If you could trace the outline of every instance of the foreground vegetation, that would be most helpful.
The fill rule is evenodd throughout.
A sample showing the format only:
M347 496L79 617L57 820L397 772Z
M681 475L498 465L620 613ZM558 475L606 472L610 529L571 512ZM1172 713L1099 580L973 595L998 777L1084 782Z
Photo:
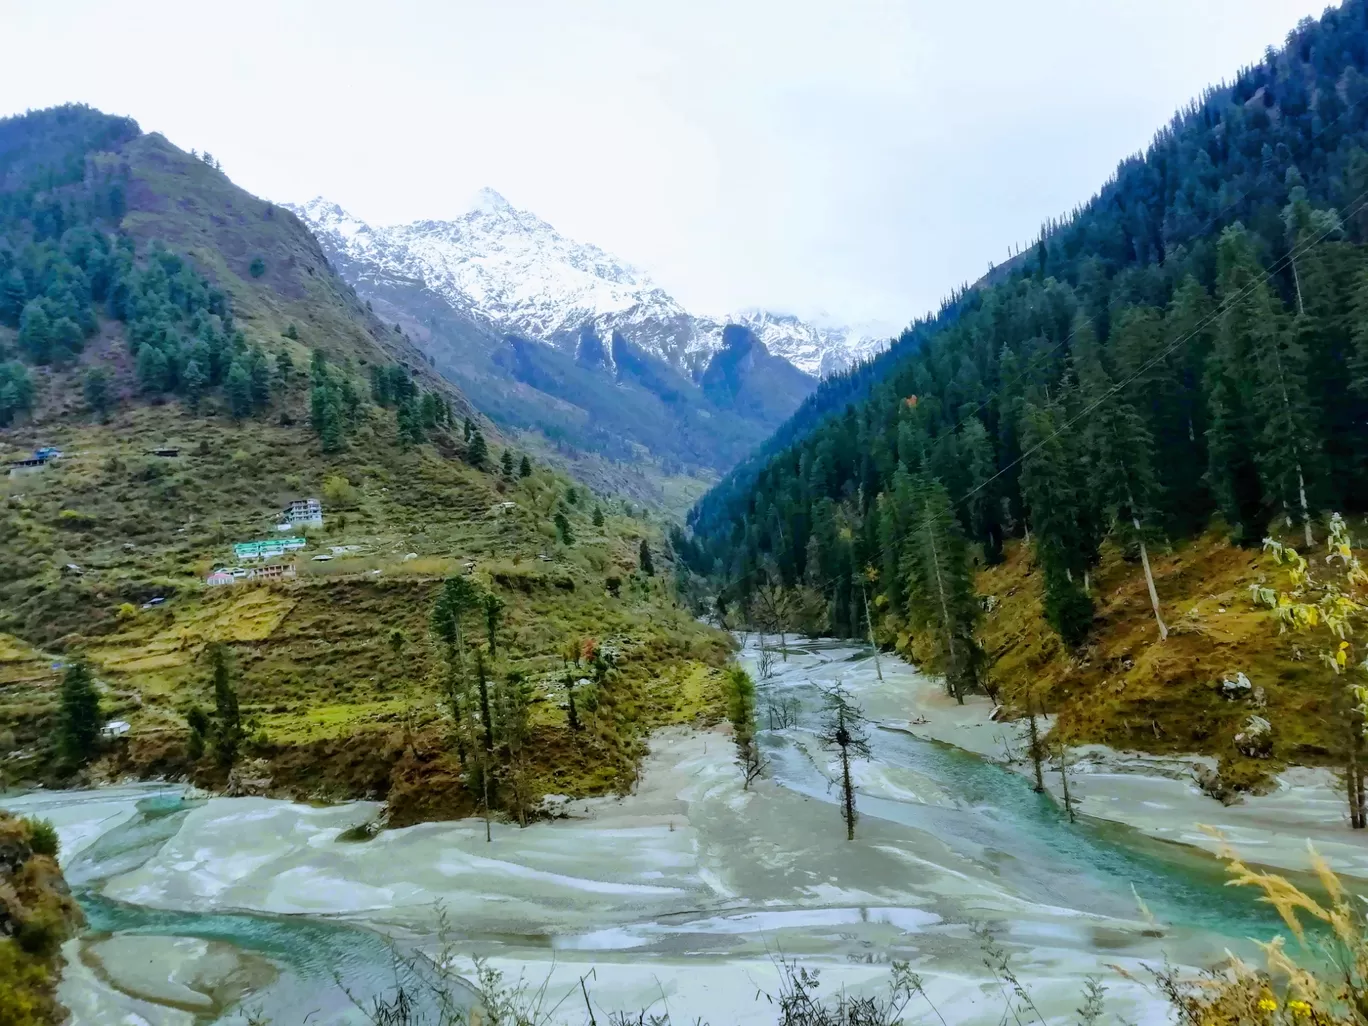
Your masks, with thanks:
M1280 913L1292 937L1293 948L1280 935L1261 945L1266 963L1260 968L1230 954L1219 966L1196 974L1167 964L1146 966L1144 978L1110 967L1131 983L1141 983L1171 1010L1174 1022L1191 1026L1364 1026L1368 1021L1368 923L1360 897L1350 893L1313 850L1312 860L1323 896L1314 896L1279 875L1252 871L1232 851L1225 851L1231 886L1251 888ZM447 943L431 958L395 956L396 987L390 994L364 1002L353 1000L372 1026L546 1026L575 1017L565 999L550 1001L546 980L507 980L503 973L477 958L472 975L458 970L462 952ZM759 990L754 999L772 1008L775 1026L897 1026L917 1022L946 1022L920 978L907 963L893 962L885 985L858 995L842 990L823 994L820 970L776 956L780 984L774 994ZM1000 1021L1046 1023L1047 1017L1033 1000L1031 978L1019 975L991 933L979 931L985 969L1001 996ZM1075 1011L1080 1026L1127 1021L1107 1009L1105 978L1092 976L1082 986ZM608 1013L608 1026L668 1026L673 1021L663 1001L660 1007ZM592 1001L591 972L580 979L585 1023L597 1023Z
M9 1026L44 1026L61 1021L63 1013L54 996L61 961L60 945L84 920L57 866L57 836L50 824L14 817L0 811L0 1021Z

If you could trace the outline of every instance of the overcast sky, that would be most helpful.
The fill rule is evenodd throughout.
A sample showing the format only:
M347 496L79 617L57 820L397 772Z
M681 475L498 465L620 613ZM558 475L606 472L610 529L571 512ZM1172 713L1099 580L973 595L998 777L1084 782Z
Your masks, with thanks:
M10 113L75 100L131 117L186 149L209 150L242 187L279 202L326 196L375 224L456 216L486 184L573 237L592 242L646 269L688 307L713 314L758 305L851 322L905 323L1033 235L1042 220L1084 200L1188 98L1280 43L1297 21L1324 8L1312 0L839 0L443 0L107 3L80 0L0 1L0 102Z

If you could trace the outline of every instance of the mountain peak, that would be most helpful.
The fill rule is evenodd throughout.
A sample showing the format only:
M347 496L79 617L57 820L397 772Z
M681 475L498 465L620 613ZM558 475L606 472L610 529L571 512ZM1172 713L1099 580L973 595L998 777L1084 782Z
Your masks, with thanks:
M490 214L499 213L513 209L511 205L505 197L491 187L484 187L477 192L471 202L469 208L470 212L476 212Z
M372 277L392 275L421 282L452 307L498 330L557 345L572 345L586 326L603 339L618 331L634 344L678 367L701 368L724 344L723 329L729 322L751 329L767 350L815 378L842 369L882 348L883 340L844 328L819 328L792 314L750 309L727 319L693 315L644 272L596 246L567 238L532 212L514 206L495 189L487 187L477 191L466 213L453 221L428 220L380 228L368 226L322 198L295 208L333 252L349 261L364 260Z

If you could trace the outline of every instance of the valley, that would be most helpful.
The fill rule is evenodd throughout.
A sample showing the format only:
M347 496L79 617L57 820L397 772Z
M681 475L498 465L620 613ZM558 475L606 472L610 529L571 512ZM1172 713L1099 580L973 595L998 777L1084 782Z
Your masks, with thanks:
M93 105L34 106L0 125L0 1026L717 1026L1094 1025L1363 1026L1368 1022L1368 568L1368 0L1343 0L1187 103L1088 197L962 285L892 338L871 325L924 292L906 244L934 203L976 213L978 197L924 192L904 151L862 151L874 178L838 152L872 131L913 139L918 161L941 160L898 77L921 68L903 54L769 89L788 72L743 46L757 77L711 112L687 33L615 35L627 89L602 87L529 151L525 132L573 83L539 75L605 31L590 15L555 39L551 8L523 26L530 45L455 58L481 19L432 40L451 51L365 80L392 115L341 105L347 132L295 118L277 138L196 108L193 130L233 140L235 166ZM579 114L650 101L670 111L659 125L638 119L614 144L656 148L652 180L604 179L568 158ZM280 96L300 101L340 10L302 30L283 12L270 31L293 45ZM561 232L597 203L605 234L655 253L651 271ZM499 139L483 132L485 87L536 99ZM349 149L412 106L449 128ZM477 175L532 198L550 221L485 187L463 208L450 195ZM426 37L399 9L359 31L380 67L390 21ZM802 132L814 111L839 121L790 151L750 136ZM1067 167L1088 140L1072 123L1038 164ZM153 102L147 124L205 143ZM880 35L852 11L831 39ZM915 240L954 274L951 240ZM891 24L880 30L933 41L935 26ZM408 77L479 87L406 90ZM738 11L735 42L759 38Z

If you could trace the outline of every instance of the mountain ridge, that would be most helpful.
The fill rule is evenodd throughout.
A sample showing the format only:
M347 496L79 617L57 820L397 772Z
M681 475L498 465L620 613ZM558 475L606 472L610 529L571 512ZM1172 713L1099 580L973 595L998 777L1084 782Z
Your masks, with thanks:
M722 345L722 329L730 323L749 327L773 355L787 360L803 373L819 378L847 368L881 351L888 339L846 327L817 325L790 313L751 308L724 315L693 314L642 270L593 244L572 241L534 213L515 207L494 189L480 190L470 209L452 220L424 219L397 225L376 226L356 217L337 203L318 196L304 204L285 204L315 231L324 247L352 261L367 261L374 276L396 275L419 280L457 309L496 329L561 346L572 345L580 328L589 325L601 336L617 330L649 352L699 374Z
M699 322L642 274L595 247L571 243L534 215L517 209L488 189L461 220L416 222L392 233L374 229L326 200L298 209L337 271L377 313L423 350L436 370L477 400L481 410L506 429L535 435L541 448L553 447L589 478L620 477L627 471L709 479L745 458L817 386L817 380L769 352L761 338L744 326L727 336L720 326L706 353L697 348ZM743 347L752 359L735 359L726 389L702 387L710 362L727 356L728 345Z

